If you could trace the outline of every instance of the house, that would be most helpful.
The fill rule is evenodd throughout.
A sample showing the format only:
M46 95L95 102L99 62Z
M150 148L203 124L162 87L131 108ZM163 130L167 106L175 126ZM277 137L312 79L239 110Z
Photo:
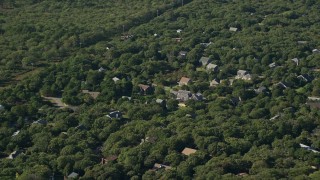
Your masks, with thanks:
M106 164L110 162L112 162L118 159L118 156L114 155L110 155L112 156L109 156L105 158L101 158L101 163L102 165Z
M320 50L318 49L314 49L313 48L312 53L316 54L320 54Z
M134 35L128 34L124 35L123 34L120 38L122 39L120 40L126 40L131 38L135 36Z
M201 57L199 61L199 63L203 66L205 66L211 62L211 59L208 57Z
M176 42L181 42L182 40L182 38L174 38L172 39Z
M234 27L230 27L229 30L229 31L234 32L238 31L238 28Z
M211 71L216 72L218 71L218 65L210 63L206 66L206 69Z
M276 63L274 62L268 65L271 69L272 68L276 67Z
M188 156L192 154L196 153L197 150L195 149L189 148L188 147L184 148L184 149L181 153Z
M12 137L17 136L20 132L20 130L17 130L17 131L13 133Z
M276 84L275 85L281 88L286 89L288 88L288 85L284 82L280 82Z
M98 72L104 72L106 70L102 67L101 66L98 70Z
M309 42L307 41L297 41L298 44L307 44Z
M203 95L200 93L195 93L197 94L192 94L192 99L198 101L204 100L203 99Z
M180 85L178 86L189 85L190 82L191 84L191 79L186 77L182 77L178 83Z
M79 124L79 125L75 127L75 129L80 130L85 130L86 128L83 124Z
M247 73L248 75L248 72L244 70L238 70L237 72L237 76L242 77L246 75Z
M213 43L211 42L207 43L200 43L201 46L207 47Z
M299 63L299 59L298 58L294 58L290 60L293 61L298 67Z
M320 110L320 101L309 101L306 103L309 107L310 105L310 108L314 108Z
M123 99L126 99L130 101L132 98L133 97L125 96L120 97Z
M156 103L161 104L159 105L164 106L166 102L165 100L161 99L156 99Z
M82 90L82 93L87 94L88 94L94 99L95 99L99 96L100 92L95 92L87 90Z
M271 121L276 119L280 117L279 113L278 115L276 115L270 118L269 120L271 120Z
M47 121L42 119L40 119L38 120L33 122L32 124L37 124L46 125L47 123Z
M151 86L142 84L137 85L141 88L140 89L141 93L147 94L150 93L151 89Z
M193 94L189 91L185 90L180 90L178 91L171 91L171 93L175 95L177 100L182 101L186 101L190 99L191 99L192 95Z
M112 79L115 83L120 80L118 77L113 77Z
M146 142L152 143L152 144L156 142L157 138L155 137L151 137L147 136L146 138L142 139L141 140L140 145Z
M180 51L179 53L179 57L184 58L182 59L186 58L187 54L187 51Z
M171 168L173 167L169 166L163 164L155 163L152 169L152 170L156 171L161 169L168 170L173 169Z
M296 77L302 81L309 82L313 81L312 80L312 78L307 74L302 74L304 75L300 75Z
M311 147L301 143L299 144L301 148L311 151L315 153L319 153L320 152Z
M107 115L106 116L113 119L114 118L121 119L122 117L122 113L119 111L115 111L111 112Z
M232 97L230 100L233 105L236 106L241 102L241 98L239 97Z
M263 93L267 91L267 88L265 86L261 86L258 88L253 90L258 94L259 94Z
M176 31L177 33L181 33L183 31L181 29L177 29Z
M76 179L80 176L78 175L80 174L74 172L70 173L67 177L67 179Z
M248 81L252 79L252 77L247 71L243 70L239 70L238 69L237 74L235 78L235 79L239 79L248 80Z
M5 109L3 105L0 104L0 111L4 110Z
M220 80L219 79L215 79L210 82L210 87L214 87L220 84Z
M9 159L14 159L20 154L22 153L18 150L19 151L14 151L6 158Z
M310 97L312 96L308 97L308 100L315 101L320 101L320 97Z
M177 97L175 98L181 102L185 102L185 101L193 99L194 100L199 101L204 99L202 94L200 93L193 94L189 91L185 90L174 91L172 90L169 92Z
M235 176L248 176L248 173L244 172L240 173L239 173Z

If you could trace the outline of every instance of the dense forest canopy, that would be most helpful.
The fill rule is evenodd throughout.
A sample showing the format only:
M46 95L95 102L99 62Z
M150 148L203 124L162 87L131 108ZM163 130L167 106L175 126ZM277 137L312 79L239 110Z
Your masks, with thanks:
M97 0L87 1L81 0L55 1L41 0L0 0L0 179L57 179L70 178L93 179L291 179L320 179L320 85L319 2L315 0L285 1L275 0L265 1L247 0L243 1L215 0L165 0L161 1L145 0Z

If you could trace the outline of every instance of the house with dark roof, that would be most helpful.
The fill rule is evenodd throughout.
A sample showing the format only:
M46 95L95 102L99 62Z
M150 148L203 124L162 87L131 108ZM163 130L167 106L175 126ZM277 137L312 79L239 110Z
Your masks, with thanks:
M178 83L180 85L178 86L189 85L190 82L191 84L191 79L186 77L182 77Z
M236 106L241 102L241 98L239 97L231 97L231 99L230 100L233 105Z
M284 89L286 89L290 86L286 83L284 82L281 82L277 83L274 85Z
M203 95L200 93L195 93L197 94L192 94L192 99L198 101L204 100L203 99Z
M199 59L199 63L203 66L207 66L211 61L212 60L208 57L202 57Z
M296 77L302 81L309 82L313 81L312 80L312 78L307 74L303 74Z
M119 111L114 111L112 112L111 112L107 115L106 116L113 119L115 118L116 119L121 119L122 117L122 113Z
M46 125L47 123L47 121L42 119L40 119L38 120L33 122L32 124L37 124Z

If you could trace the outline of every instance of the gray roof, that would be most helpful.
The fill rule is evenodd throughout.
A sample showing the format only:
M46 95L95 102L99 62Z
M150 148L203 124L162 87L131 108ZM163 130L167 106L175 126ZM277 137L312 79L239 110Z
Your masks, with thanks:
M312 52L315 53L320 53L320 50L318 49L313 49Z
M76 178L80 175L77 173L73 172L69 174L68 177L69 178Z
M42 119L40 119L38 120L33 122L32 124L43 124L43 125L47 124L47 121Z
M181 56L186 56L187 55L187 51L180 51L179 54Z
M235 32L239 29L235 27L230 27L229 30Z
M199 61L199 63L200 63L204 66L205 66L212 61L211 60L209 57L201 57Z
M214 69L213 70L217 68L218 66L218 65L210 63L206 66L207 71L208 70Z
M185 101L189 100L192 96L192 93L189 91L183 90L179 90L176 96L177 96L177 99L184 101Z
M238 70L237 73L238 76L243 76L247 74L248 72L245 70Z
M161 99L156 99L156 102L160 104L165 102L165 100Z
M268 65L271 69L272 68L276 66L276 63L274 62Z
M256 89L255 88L255 92L259 94L260 93L262 93L266 91L268 89L264 86L262 86L260 87Z

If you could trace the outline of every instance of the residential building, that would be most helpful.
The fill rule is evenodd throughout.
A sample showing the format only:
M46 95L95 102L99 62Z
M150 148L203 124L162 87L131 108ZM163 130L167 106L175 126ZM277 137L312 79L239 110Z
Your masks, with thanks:
M188 147L184 148L184 149L181 153L188 156L192 154L196 153L197 150L195 149L189 148Z
M186 77L182 77L178 83L180 85L178 86L189 85L190 82L191 84L191 79Z

